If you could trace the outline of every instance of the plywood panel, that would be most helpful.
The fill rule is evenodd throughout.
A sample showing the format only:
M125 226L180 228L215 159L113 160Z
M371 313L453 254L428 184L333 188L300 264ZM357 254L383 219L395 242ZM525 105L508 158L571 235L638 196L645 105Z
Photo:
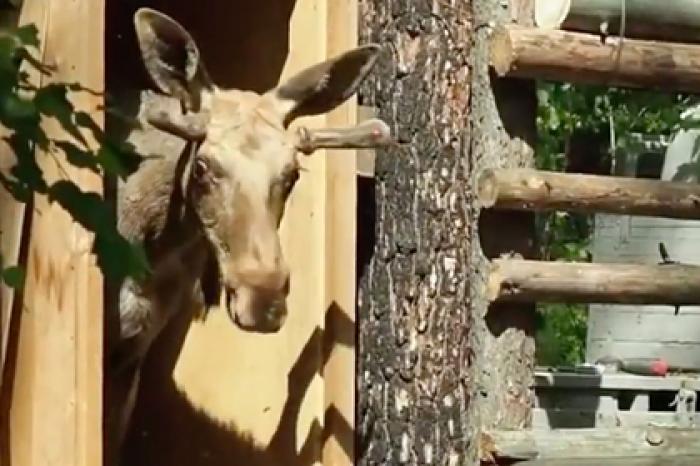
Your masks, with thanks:
M61 465L91 466L101 464L101 396L102 278L90 253L92 238L57 205L49 205L44 197L36 196L32 210L31 233L28 247L27 276L19 322L14 372L7 381L10 394L8 457L12 466ZM28 12L26 20L39 23L44 39L43 60L58 67L52 79L67 82L78 82L99 92L103 87L103 0L43 1L26 0L24 5ZM101 192L102 182L100 177L86 170L77 170L61 161L58 157L38 156L48 182L67 176L85 190ZM83 93L73 100L77 108L92 113L100 123L103 116L95 110L101 103L101 97ZM63 139L67 137L55 122L49 120L44 128L49 136Z

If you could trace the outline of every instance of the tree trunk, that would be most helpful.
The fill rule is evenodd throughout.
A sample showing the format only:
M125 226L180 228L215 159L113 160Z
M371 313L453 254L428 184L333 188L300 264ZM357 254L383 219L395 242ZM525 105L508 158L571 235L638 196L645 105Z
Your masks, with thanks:
M489 74L489 24L520 16L529 6L510 12L494 1L425 2L418 0L366 0L362 3L363 41L390 44L360 96L361 104L377 108L377 116L386 121L403 147L377 151L374 182L369 191L359 190L359 243L369 242L368 251L359 251L359 349L357 421L359 465L400 464L478 464L478 431L483 427L509 428L528 424L531 416L534 306L522 303L499 305L498 322L487 322L486 272L489 263L486 255L515 250L527 258L531 253L534 216L528 212L505 215L494 210L481 215L476 207L471 182L476 169L528 165L532 159L536 104L534 82L499 79L492 84ZM374 234L367 233L369 220L374 222Z
M468 2L425 2L421 0L366 0L361 3L361 41L385 44L383 55L360 95L360 104L375 107L377 116L387 122L401 147L376 151L375 179L368 192L360 188L358 241L376 242L357 254L360 270L358 302L359 346L358 350L357 463L363 465L402 464L474 464L477 451L468 444L476 435L467 415L469 407L470 315L468 307L469 279L469 197L468 128L470 23Z
M531 422L533 394L532 390L535 355L534 334L535 318L534 305L527 303L498 303L490 306L487 294L488 257L497 257L506 252L515 252L526 258L534 258L534 216L533 212L513 212L493 210L480 211L474 206L470 220L472 241L470 303L473 320L470 336L470 345L474 350L472 366L472 407L470 414L473 423L482 429L516 429L529 426ZM536 133L535 119L537 107L534 82L515 79L499 79L489 74L489 47L493 31L491 25L500 25L504 18L516 17L520 25L527 26L528 17L521 15L508 15L496 1L474 0L473 7L474 46L472 52L471 146L470 159L473 172L489 169L531 166L533 162L533 150Z

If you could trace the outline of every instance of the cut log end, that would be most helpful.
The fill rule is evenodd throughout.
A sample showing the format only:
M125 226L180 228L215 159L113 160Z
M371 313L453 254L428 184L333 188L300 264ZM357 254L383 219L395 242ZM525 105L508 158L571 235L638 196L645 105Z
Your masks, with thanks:
M494 261L491 265L491 268L486 286L486 296L489 302L493 302L497 300L502 294L501 289L503 282L503 277L499 270L498 264Z
M503 76L509 73L515 59L515 55L511 38L507 30L503 27L500 27L494 30L490 46L490 57L491 65L498 76Z
M484 169L477 175L476 190L477 199L479 207L486 208L494 207L498 198L498 180L495 171L491 169Z
M536 0L534 5L535 25L540 28L545 29L558 29L562 25L570 10L571 4L571 0Z

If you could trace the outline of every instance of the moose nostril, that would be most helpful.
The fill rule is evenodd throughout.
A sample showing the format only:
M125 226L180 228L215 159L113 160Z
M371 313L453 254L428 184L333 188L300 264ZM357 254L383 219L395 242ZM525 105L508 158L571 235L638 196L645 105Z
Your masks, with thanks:
M282 292L285 296L289 294L290 288L290 278L288 274L287 277L286 277L281 290Z
M286 318L287 312L285 304L283 300L272 303L272 304L268 309L266 315L268 323L277 330L281 328Z

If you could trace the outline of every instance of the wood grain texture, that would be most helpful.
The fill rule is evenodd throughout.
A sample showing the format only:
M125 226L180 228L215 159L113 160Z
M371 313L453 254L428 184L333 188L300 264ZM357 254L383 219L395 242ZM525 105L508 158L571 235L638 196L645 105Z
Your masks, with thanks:
M516 168L499 170L484 170L479 176L477 184L477 196L482 207L536 211L557 210L591 213L608 213L696 220L700 219L700 184L632 178L555 172Z
M321 459L324 466L351 466L355 464L355 378L356 358L355 349L356 271L357 197L357 155L355 151L341 150L326 150L325 155L326 192L321 195L325 198L325 248L323 252L325 289L324 308L324 365L322 371L324 381L323 424L323 435L320 440ZM358 0L335 0L327 3L325 30L327 48L325 53L329 58L358 46ZM330 128L356 125L358 116L357 99L354 97L327 115L325 125ZM365 128L378 127L369 123ZM348 130L347 135L352 136L353 132ZM362 131L353 133L361 136Z
M57 204L49 204L43 196L36 196L33 204L26 276L19 326L10 410L10 464L28 466L54 464L89 466L101 464L102 294L102 279L91 252L92 236L71 219ZM23 4L28 13L25 21L38 23L43 41L42 59L57 66L56 74L42 80L42 85L55 80L65 82L76 82L101 93L104 83L103 39L104 35L104 3L100 0L53 1L37 2L29 0ZM56 157L39 154L37 158L49 183L66 176L86 191L102 192L102 177L87 170L77 169ZM82 93L71 97L76 108L90 113L99 125L103 116L97 109L102 102L101 96ZM48 136L60 139L68 137L55 121L47 120L44 127Z
M615 428L497 431L486 432L482 438L483 456L488 457L492 455L497 458L554 459L589 459L598 458L599 460L616 458L630 460L637 458L658 458L666 461L674 457L695 456L700 455L700 444L697 440L698 429L644 426L640 428Z
M604 41L597 35L584 33L523 27L515 25L504 25L495 30L491 42L491 65L499 76L505 76L623 87L656 89L665 91L700 92L700 45L696 45L631 39L625 39L618 59L620 40L615 37L609 37Z

